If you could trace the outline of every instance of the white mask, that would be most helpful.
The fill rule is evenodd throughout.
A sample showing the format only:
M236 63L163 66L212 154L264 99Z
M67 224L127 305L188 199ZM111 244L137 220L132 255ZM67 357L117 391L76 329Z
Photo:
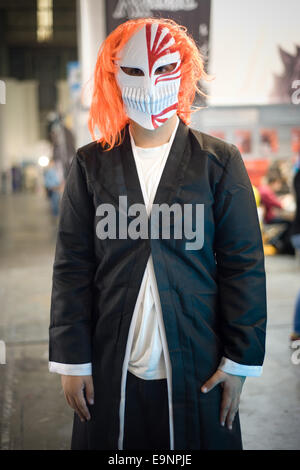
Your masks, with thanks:
M178 106L178 95L180 84L180 55L178 51L170 52L169 48L175 44L175 40L171 35L169 29L157 24L147 24L131 37L122 50L118 64L119 68L116 78L121 91L124 104L128 117L146 129L153 130L160 126L175 113ZM124 68L140 69L137 75L130 75L124 71ZM127 72L133 72L127 69Z

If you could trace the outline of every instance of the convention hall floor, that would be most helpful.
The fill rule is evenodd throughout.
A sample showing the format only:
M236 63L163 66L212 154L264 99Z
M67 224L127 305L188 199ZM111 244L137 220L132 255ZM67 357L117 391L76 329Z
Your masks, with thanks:
M60 384L60 376L48 372L48 334L51 281L55 241L55 224L49 212L48 202L42 192L38 194L23 194L0 196L0 340L5 340L7 363L0 366L0 449L69 449L73 413L66 403ZM299 425L300 407L300 365L292 364L289 343L295 296L300 286L300 267L292 256L278 256L266 258L268 297L268 314L267 349L263 375L259 378L248 378L245 383L240 406L241 424L245 449L300 449Z

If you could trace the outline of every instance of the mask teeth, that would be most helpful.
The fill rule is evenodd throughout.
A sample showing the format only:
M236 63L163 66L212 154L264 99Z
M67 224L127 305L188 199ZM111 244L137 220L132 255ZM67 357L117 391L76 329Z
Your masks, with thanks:
M136 103L136 88L132 88L131 100L132 102L132 108L136 109L137 108Z
M141 89L139 88L136 89L135 100L136 108L139 110L141 110L140 97L141 93Z
M176 87L174 82L170 84L170 94L174 95L173 94L175 93L175 89Z
M158 98L159 100L159 94L154 91L153 95L151 97L151 102L150 100L151 108L150 106L151 112L151 114L156 114L157 104Z
M167 85L166 94L165 102L164 104L164 108L167 108L170 100L170 87L171 86Z
M169 82L168 85L168 93L167 91L168 99L168 103L169 103L171 98L173 94L173 84Z
M137 100L137 89L135 88L133 88L132 96L132 100L133 106L135 109L138 109Z
M131 101L131 106L134 110L136 106L135 105L135 89L133 88L131 88L131 93L130 97Z
M132 90L131 87L128 87L127 94L127 104L130 108L131 106L131 94Z
M146 91L145 96L145 107L146 111L148 114L152 114L151 110L150 97Z
M155 109L155 114L159 114L161 110L160 109L160 103L162 99L163 101L163 90L157 90L156 98Z
M127 105L127 90L128 90L126 86L123 90L122 96L124 104Z
M128 107L129 105L129 89L130 88L126 87L125 92L125 103Z
M154 108L153 103L153 95L151 95L147 94L147 98L149 98L148 109L148 113L152 115L153 113Z
M144 112L145 112L145 92L143 88L141 88L140 101L141 107L141 111Z
M175 82L172 87L172 95L173 97L177 97L178 93L177 89L175 88L177 88Z
M162 104L161 108L162 108L161 110L166 108L167 107L168 95L168 89L166 86L165 91L165 93L162 92Z
M159 90L158 88L157 90L155 90L153 97L153 114L158 114L160 110L159 108L160 108L159 104L162 97L160 88Z
M142 91L141 96L141 100L142 112L146 113L147 112L146 109L146 92L144 88L141 88Z
M139 88L138 98L138 102L139 110L143 112L143 88Z
M149 114L158 114L164 109L172 105L177 99L179 87L179 83L172 82L174 83L165 83L164 86L153 91L153 95L151 97L148 93L147 89L143 88L128 87L124 87L122 95L124 104L133 109L136 109L142 112Z
M171 106L174 102L174 101L176 94L176 85L174 83L170 83L172 84L169 84L169 95L168 106Z
M155 114L159 114L161 110L162 101L163 99L163 95L162 90L158 90L156 95L157 99L155 107Z
M158 114L164 109L165 97L164 89L162 88L159 93L159 98L156 107L156 113Z
M169 106L170 98L170 87L171 86L167 85L166 93L166 97L164 107L165 108Z
M156 91L156 89L153 93L151 101L151 114L156 114L157 105L157 101L159 98L159 91Z
M170 84L169 87L169 94L168 105L169 107L172 103L172 101L174 93L174 84Z
M145 89L145 99L146 113L151 114L153 109L152 97L149 93L147 89Z

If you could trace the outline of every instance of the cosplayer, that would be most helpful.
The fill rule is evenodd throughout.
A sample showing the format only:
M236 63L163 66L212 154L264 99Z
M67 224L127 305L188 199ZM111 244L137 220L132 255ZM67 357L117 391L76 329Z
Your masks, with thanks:
M129 20L119 26L107 37L99 51L94 78L94 88L89 124L94 141L79 149L70 169L62 199L53 274L50 332L49 371L61 374L65 396L74 413L72 449L242 449L242 443L238 409L241 390L246 376L260 376L265 353L266 299L264 259L260 229L253 190L237 146L189 128L191 109L200 78L209 79L204 69L202 56L184 28L170 20L150 19ZM151 207L203 207L204 238L200 248L188 249L185 232L180 239L174 236L174 219L162 220L170 229L170 237L163 237L159 225L157 237L139 236L139 228L129 234L136 208L142 204L146 209L146 220L152 216ZM118 229L118 237L105 236L98 227L112 207L117 216L113 220ZM126 196L126 227L121 227L124 216L120 203ZM94 130L101 132L97 141Z

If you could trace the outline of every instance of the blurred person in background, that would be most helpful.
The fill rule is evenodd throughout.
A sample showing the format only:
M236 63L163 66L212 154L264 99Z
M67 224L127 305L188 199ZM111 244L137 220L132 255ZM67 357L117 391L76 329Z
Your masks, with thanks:
M291 190L290 183L292 179L292 167L289 159L278 159L271 164L269 168L268 174L273 176L277 176L280 182L280 186L276 190L277 196L282 195L289 194Z
M300 338L300 290L299 290L296 301L295 306L294 312L293 331L290 336L290 340L293 341L299 340Z
M263 222L267 227L274 224L283 225L276 230L276 234L270 239L269 238L268 243L274 246L279 254L294 254L294 250L290 240L292 222L291 219L291 212L285 210L284 199L280 199L277 194L282 189L282 181L280 175L277 173L272 171L266 178L258 188L260 194L261 204L264 209Z
M300 157L299 159L299 163L297 168L296 169L293 181L293 187L295 196L296 206L296 210L295 215L292 226L291 235L291 240L293 244L298 251L300 251Z
M48 115L48 131L49 139L53 146L53 158L56 162L60 162L62 166L64 175L64 179L66 179L68 172L70 168L71 162L76 152L75 146L75 142L73 134L71 130L64 124L62 116L58 113L54 112L50 112Z
M293 181L293 186L295 194L296 204L296 212L292 227L291 241L296 251L298 259L300 254L300 158L299 156L298 164L295 175ZM290 338L292 341L300 339L300 291L299 291L295 306L293 331Z
M23 177L21 165L15 164L11 167L11 171L12 179L11 177L12 187L12 191L15 192L19 192L22 190L23 184Z
M274 209L276 208L283 209L283 206L280 200L276 194L281 188L281 182L280 177L276 174L272 174L267 176L266 181L259 185L258 188L260 196L260 201L264 208L264 215L263 220L265 224L276 223L282 222L282 218L278 218L278 216Z
M49 197L52 215L56 218L59 214L60 194L61 194L63 181L61 177L60 172L53 158L51 158L48 165L44 170L44 185L47 192L48 197Z

